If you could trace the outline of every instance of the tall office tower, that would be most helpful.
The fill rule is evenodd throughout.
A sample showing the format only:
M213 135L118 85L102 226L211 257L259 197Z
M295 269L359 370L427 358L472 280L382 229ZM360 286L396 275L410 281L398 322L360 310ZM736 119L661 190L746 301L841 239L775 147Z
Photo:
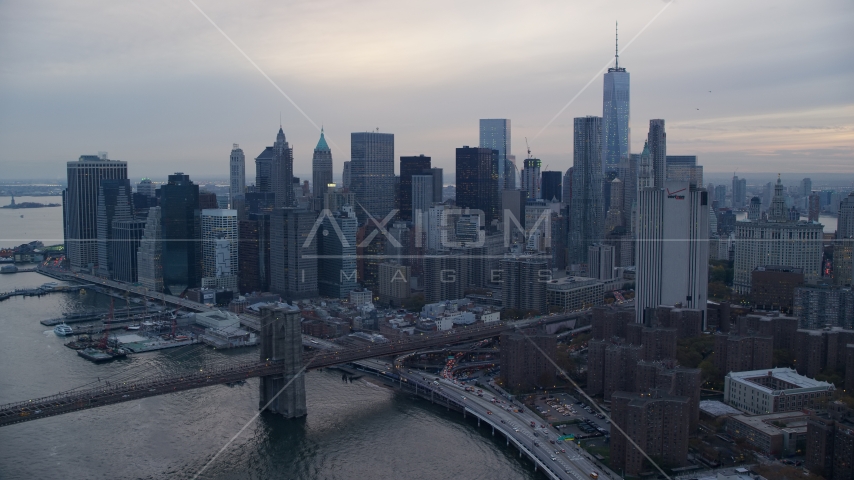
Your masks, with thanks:
M808 221L813 222L817 222L819 219L821 209L820 206L820 196L817 194L811 194L808 198Z
M562 180L563 174L558 171L543 171L541 177L541 198L547 201L562 201Z
M318 286L320 295L333 298L346 298L349 292L358 288L357 277L356 252L358 223L353 206L345 205L331 217L324 216L318 238Z
M412 179L413 175L430 175L430 197L432 203L433 193L433 182L431 168L431 157L422 155L416 156L400 156L400 178L398 194L400 214L399 212L400 220L409 221L413 221L413 188Z
M615 45L615 67L609 68L604 77L602 144L602 167L604 172L617 170L620 161L630 155L630 129L629 125L630 115L630 75L625 68L619 67L619 55Z
M480 136L479 147L498 151L497 172L497 179L498 196L501 190L515 188L515 169L511 152L511 121L508 119L480 119L479 124Z
M163 247L161 207L152 207L149 212L137 253L138 280L141 285L151 291L158 292L163 292Z
M666 155L666 181L683 181L691 183L699 187L703 187L703 167L697 164L697 155ZM711 192L708 188L706 192Z
M410 180L411 185L410 192L411 200L409 206L410 219L414 222L419 218L419 213L422 220L422 229L424 224L423 220L427 218L428 212L434 201L434 175L411 175ZM403 200L401 200L401 212L403 209Z
M852 192L840 202L837 219L836 241L833 245L833 281L835 285L854 285L854 192Z
M351 136L351 180L350 189L356 196L357 205L353 205L361 225L370 215L380 223L395 207L394 175L394 134L373 132L353 132Z
M769 208L766 220L735 222L735 249L733 286L739 294L749 294L751 287L751 274L756 267L768 265L782 265L803 269L805 284L815 284L821 276L821 265L823 253L823 225L813 222L789 221L781 181L778 177L774 198Z
M565 205L569 205L571 202L571 198L573 169L571 166L566 172L563 177L562 188L562 201Z
M142 178L140 182L137 185L136 192L150 198L156 198L156 190L155 186L149 178Z
M246 188L245 167L245 156L243 150L235 143L231 152L229 166L230 164L230 176L229 199L232 209L235 209L238 196L244 196Z
M430 168L430 173L432 174L434 179L433 188L433 201L438 203L443 201L443 168Z
M662 189L666 181L666 144L665 121L662 119L651 119L648 135L648 144L653 180L653 185Z
M705 190L687 182L668 182L662 187L646 187L639 192L637 247L637 269L636 322L650 324L648 312L661 305L674 305L680 302L683 307L701 310L705 326L708 282L708 267L709 209L708 194Z
M651 156L649 148L649 142L646 140L642 153L639 155L637 188L638 192L645 188L654 187L655 185L654 173Z
M179 172L168 177L168 182L161 187L161 216L163 244L162 248L163 282L164 289L173 295L179 295L189 288L199 287L201 276L201 264L199 186L191 181L188 175Z
M747 219L757 221L761 218L761 200L757 195L751 198L748 208Z
M840 203L838 213L838 222L836 234L836 239L841 239L854 238L854 191L851 191Z
M607 281L611 280L615 278L614 268L616 265L615 251L614 247L610 245L599 244L588 247L588 272L590 277L600 280Z
M516 183L517 179L517 174L518 170L515 155L507 155L507 160L505 166L505 187L508 189L514 189L518 188Z
M267 146L255 159L256 172L255 177L255 192L260 193L264 193L273 192L272 185L272 165L275 151L273 146Z
M238 290L244 294L267 291L269 286L270 268L269 260L270 250L270 214L261 214L251 213L246 220L238 220Z
M342 187L348 188L351 187L351 161L343 161L342 180Z
M201 211L201 238L202 272L201 287L208 288L223 289L238 293L238 262L239 252L237 211L228 209L206 209Z
M801 194L803 197L807 197L812 194L812 183L811 178L804 178L801 182Z
M600 243L602 239L604 218L604 207L602 183L601 150L601 117L588 116L574 119L574 144L572 190L571 195L568 264L581 264L587 261L587 247L592 244Z
M456 150L456 207L461 208L479 209L484 212L486 226L499 217L499 206L498 169L500 162L500 151L484 148L476 148L465 146Z
M500 261L502 284L502 295L503 309L515 309L525 313L532 311L545 314L547 309L546 294L546 286L547 278L540 275L542 274L549 275L548 257L536 255L509 255Z
M271 215L270 225L271 233L270 239L271 245L270 259L271 271L270 291L281 294L286 300L295 300L316 297L318 293L317 248L318 243L316 231L314 238L310 238L316 218L313 212L292 208L275 209Z
M65 245L65 251L72 270L76 272L87 271L91 273L97 261L97 206L99 186L102 180L113 179L127 179L127 163L123 161L111 160L104 153L97 155L83 155L75 162L67 162L67 187L63 192L63 221Z
M526 191L529 199L536 199L540 198L540 178L541 160L534 158L526 158L524 161L524 167L521 176L521 183L522 189Z
M624 215L622 211L623 201L624 185L618 176L609 182L610 186L609 208L606 214L604 225L604 235L610 234L616 229L624 226Z
M133 208L131 203L132 193L130 182L127 178L119 180L102 180L98 188L97 209L97 275L106 278L112 278L114 258L110 254L110 246L114 242L112 228L113 220L129 220L133 218Z
M312 181L313 197L317 199L322 199L328 189L329 184L333 184L333 163L331 150L326 142L323 128L322 126L320 138L314 150L312 161Z
M653 390L649 392L632 393L626 392L615 392L611 397L612 420L615 425L620 425L626 435L618 432L612 435L610 448L611 454L611 468L615 471L634 476L650 468L645 460L647 455L658 459L667 465L678 466L687 465L689 428L691 421L691 399L686 396L669 395L662 390ZM626 434L636 444L637 448L627 439Z
M294 182L293 171L293 151L286 140L284 132L280 126L273 148L273 155L270 172L271 178L271 189L275 195L275 205L277 208L294 206L296 197L293 187Z
M623 224L627 235L631 235L633 231L633 220L632 213L636 208L638 181L638 173L640 158L640 154L630 154L628 157L623 159L620 164L617 171L617 175L623 184L623 193L621 210L623 214Z
M109 255L112 260L112 279L120 282L133 283L138 283L138 261L137 253L146 223L145 218L136 218L134 219L114 220L112 224L112 241L109 247Z
M745 205L746 195L746 179L740 179L736 176L734 176L732 182L732 200L731 204L732 208L740 208Z
M726 185L716 185L714 192L714 199L718 204L718 208L722 208L726 206L726 195L727 189Z

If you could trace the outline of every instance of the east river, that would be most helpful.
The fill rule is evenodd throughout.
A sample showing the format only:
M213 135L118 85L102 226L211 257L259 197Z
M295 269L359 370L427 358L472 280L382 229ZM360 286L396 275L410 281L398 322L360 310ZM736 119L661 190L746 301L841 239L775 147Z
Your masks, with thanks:
M205 479L478 479L544 479L499 438L457 413L361 380L343 384L340 372L326 371L306 374L308 417L289 421L271 414L262 414L198 477ZM258 409L258 379L252 379L242 386L214 386L27 422L0 428L0 479L193 478L218 451L250 421ZM15 297L0 303L0 404L23 400L100 382L128 381L137 376L195 370L215 362L254 358L259 354L256 348L225 352L198 345L137 355L108 364L96 365L82 359L39 320L57 317L63 313L108 307L107 297L92 293L73 292L36 297ZM53 280L36 273L0 274L0 291L37 286Z

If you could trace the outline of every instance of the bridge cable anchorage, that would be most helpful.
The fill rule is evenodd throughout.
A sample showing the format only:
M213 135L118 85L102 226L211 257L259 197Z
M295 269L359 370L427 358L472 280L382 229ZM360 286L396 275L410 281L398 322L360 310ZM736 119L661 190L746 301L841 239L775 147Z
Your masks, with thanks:
M617 428L622 435L639 451L640 451L643 455L666 479L671 480L671 477L667 475L664 471L644 450L640 448L634 440L618 425L613 420L592 398L588 396L568 374L548 355L544 351L536 342L519 327L515 325L515 330L526 338L543 356L548 361L566 378L567 378L576 390L578 392L605 417L610 421L612 426Z
M305 363L301 369L265 404L263 408L258 411L226 444L192 477L192 480L196 480L230 445L242 432L260 416L262 412L266 410L284 391L289 386L301 375L303 375L311 362L317 355L316 353L309 362Z

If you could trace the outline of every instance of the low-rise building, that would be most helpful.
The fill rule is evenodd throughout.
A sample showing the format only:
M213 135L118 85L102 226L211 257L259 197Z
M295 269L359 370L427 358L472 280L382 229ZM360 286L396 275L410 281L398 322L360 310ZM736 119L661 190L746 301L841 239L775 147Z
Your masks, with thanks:
M604 283L594 278L569 276L563 278L551 280L546 283L546 302L549 308L554 307L566 312L579 310L604 304Z
M784 412L771 414L751 416L745 415L733 415L726 419L726 432L735 439L744 439L751 445L763 453L776 456L791 455L804 452L806 448L807 430L807 413L799 412Z
M216 329L223 329L239 327L240 321L238 316L233 313L228 311L217 310L213 311L194 314L195 323L196 323L207 328Z
M724 398L727 403L747 413L756 415L792 411L799 411L824 402L832 397L835 387L830 383L816 380L799 375L795 370L787 368L774 368L774 369L734 372L728 373L725 378L724 391Z

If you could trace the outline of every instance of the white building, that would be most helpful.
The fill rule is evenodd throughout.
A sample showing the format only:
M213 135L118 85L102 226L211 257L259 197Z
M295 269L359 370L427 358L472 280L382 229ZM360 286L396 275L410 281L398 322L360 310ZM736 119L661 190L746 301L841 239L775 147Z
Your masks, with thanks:
M546 285L546 296L548 307L556 307L565 312L575 311L594 306L604 304L604 283L594 278L582 277L566 277L549 281Z
M787 368L775 368L773 369L736 372L729 372L725 378L724 391L724 399L726 403L743 411L755 415L789 411L799 411L819 402L823 399L830 399L836 388L830 383L816 380L797 374L795 370Z
M646 310L662 305L681 305L686 308L702 310L705 327L708 278L709 238L709 201L707 191L688 182L665 182L664 187L649 187L639 190L638 223L636 250L637 262L636 322L643 323Z
M769 208L767 220L736 222L734 253L734 287L740 294L749 294L751 287L751 273L756 267L768 265L783 265L803 269L805 284L815 284L821 276L821 264L823 253L823 226L817 222L789 221L781 182L778 178L773 199Z
M350 304L354 306L359 306L368 304L372 304L372 292L367 289L355 289L350 291L348 295Z
M245 194L245 188L246 184L245 175L245 156L243 150L239 148L239 145L235 143L231 152L230 159L230 176L229 201L232 208L236 208L235 200L237 196L241 196Z
M224 209L203 209L201 216L202 287L238 291L238 230L237 211Z

